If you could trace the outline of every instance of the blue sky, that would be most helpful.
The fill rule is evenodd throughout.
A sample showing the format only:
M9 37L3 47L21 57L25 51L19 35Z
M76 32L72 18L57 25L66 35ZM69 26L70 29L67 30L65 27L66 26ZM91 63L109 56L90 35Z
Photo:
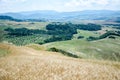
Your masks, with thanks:
M63 12L74 11L89 10L120 10L120 0L0 0L0 13L9 12L15 12L26 11L41 10L54 10L62 12L65 11Z

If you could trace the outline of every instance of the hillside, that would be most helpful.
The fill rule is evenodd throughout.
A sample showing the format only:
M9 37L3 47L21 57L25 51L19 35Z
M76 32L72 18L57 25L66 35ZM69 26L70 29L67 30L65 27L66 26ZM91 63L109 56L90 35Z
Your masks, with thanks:
M120 80L120 75L119 77L120 71L120 63L118 62L99 61L91 60L78 59L62 56L62 55L58 53L45 51L41 50L36 50L29 47L25 47L21 46L22 47L17 47L12 45L6 44L0 44L0 54L2 53L1 50L7 51L9 54L0 58L0 80L38 80Z
M120 80L120 4L120 0L0 0L0 80Z
M94 41L78 40L72 40L66 41L56 42L45 44L44 46L48 47L49 49L54 48L62 50L66 52L69 52L82 58L87 59L92 59L105 60L120 61L120 52L119 54L120 48L120 44L119 44L120 42L120 38L119 37L115 39L104 38L106 39L103 39Z

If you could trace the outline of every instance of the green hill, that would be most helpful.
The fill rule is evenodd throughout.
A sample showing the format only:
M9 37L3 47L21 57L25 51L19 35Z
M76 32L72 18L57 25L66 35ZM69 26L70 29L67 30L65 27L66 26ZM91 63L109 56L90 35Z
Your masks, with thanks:
M120 38L113 39L109 39L108 38L104 39L95 41L92 41L88 42L90 41L80 40L72 40L66 41L56 42L50 43L43 45L45 46L49 49L54 48L59 49L64 51L69 52L82 58L89 59L94 59L103 60L107 60L120 61L120 51L119 53L120 49L120 43L119 45L120 41Z

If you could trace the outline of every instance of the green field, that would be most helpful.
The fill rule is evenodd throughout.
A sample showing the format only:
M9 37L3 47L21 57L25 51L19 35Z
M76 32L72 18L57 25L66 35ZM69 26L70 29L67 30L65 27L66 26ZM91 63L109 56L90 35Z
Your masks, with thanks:
M10 21L4 20L0 20L0 30L2 30L9 27L14 28L22 28L35 29L45 29L45 26L51 22L20 22Z
M106 60L120 61L120 51L119 53L120 49L120 43L119 45L120 41L120 38L116 38L115 40L113 39L106 39L95 41L90 42L83 40L74 40L66 41L56 42L50 43L43 45L46 46L48 48L54 48L52 47L63 50L67 52L71 52L71 53L79 56L83 58L89 59L93 59Z
M81 30L77 30L77 34L74 34L73 39L74 41L74 39L78 39L79 36L84 36L84 39L88 38L89 36L93 36L97 37L101 35L96 31L89 31Z

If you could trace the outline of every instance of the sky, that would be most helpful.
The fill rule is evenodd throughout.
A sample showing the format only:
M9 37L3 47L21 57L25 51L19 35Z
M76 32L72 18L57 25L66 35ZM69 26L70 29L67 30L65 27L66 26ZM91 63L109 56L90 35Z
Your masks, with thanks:
M90 10L120 10L120 0L0 0L0 13L11 12L17 12L26 11L41 10L55 10L61 12L68 12L75 11Z

